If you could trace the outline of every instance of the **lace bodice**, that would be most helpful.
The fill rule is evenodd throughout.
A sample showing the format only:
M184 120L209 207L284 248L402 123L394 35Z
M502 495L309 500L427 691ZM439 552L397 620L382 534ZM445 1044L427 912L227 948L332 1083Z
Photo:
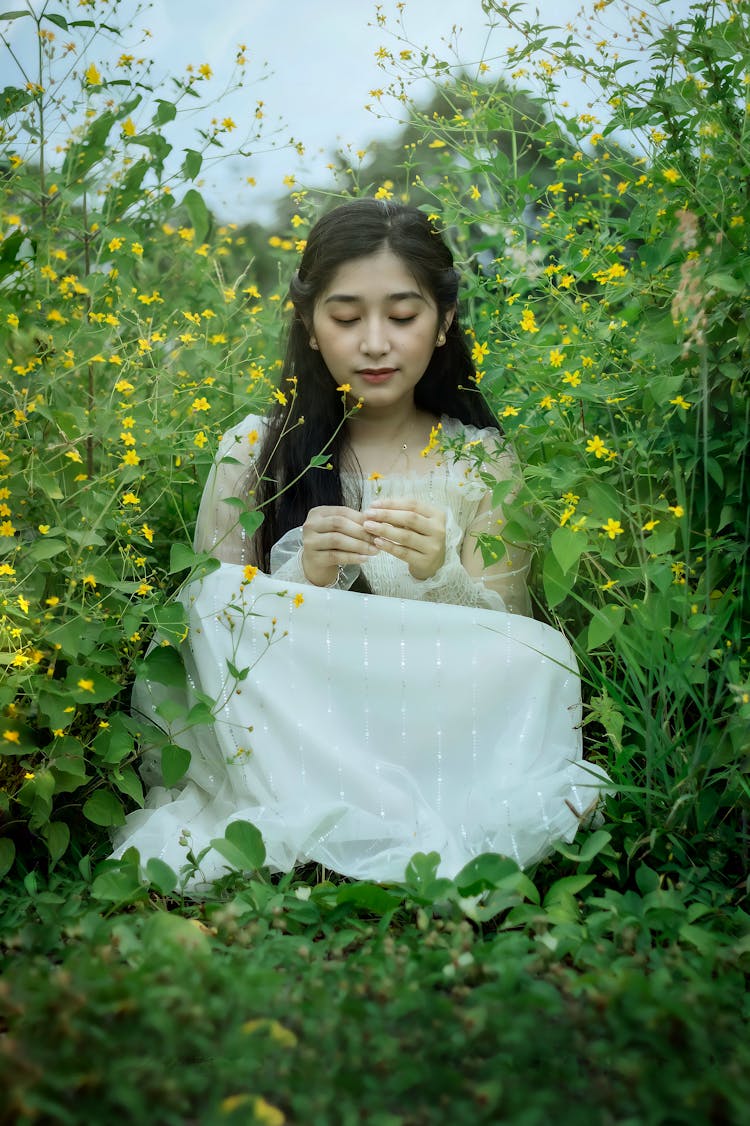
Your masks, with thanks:
M390 474L362 482L351 474L341 474L346 504L357 508L360 491L364 510L375 498L409 498L444 507L446 515L446 553L444 565L428 580L413 579L405 563L384 552L362 564L361 570L374 594L482 607L529 615L530 611L526 580L530 557L525 549L507 544L504 556L485 569L476 538L479 534L501 534L504 518L501 506L493 506L491 493L469 460L436 451L423 460L420 474ZM252 562L251 546L239 523L237 508L224 500L242 495L243 482L262 443L263 419L250 415L224 435L201 501L195 537L196 551L206 551L229 563ZM460 436L464 444L481 443L490 456L490 471L499 481L516 475L515 457L495 430L476 428L445 417L441 421L443 434L448 441ZM299 527L287 532L271 551L271 572L275 578L297 583L307 583L301 561L302 531ZM356 579L359 568L345 567L338 583L349 588Z

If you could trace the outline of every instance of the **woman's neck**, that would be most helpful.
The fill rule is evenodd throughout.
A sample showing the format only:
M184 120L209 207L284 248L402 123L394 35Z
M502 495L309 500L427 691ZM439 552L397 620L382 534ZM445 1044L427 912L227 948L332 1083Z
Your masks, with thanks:
M438 421L436 417L412 404L408 408L380 413L373 412L362 416L358 413L347 421L347 441L364 476L414 472L425 468L422 452L428 444L431 431Z

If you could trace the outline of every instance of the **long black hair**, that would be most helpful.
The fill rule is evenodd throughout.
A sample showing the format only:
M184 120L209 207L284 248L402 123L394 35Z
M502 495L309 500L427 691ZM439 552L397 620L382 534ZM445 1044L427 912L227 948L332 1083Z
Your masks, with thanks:
M341 395L320 354L309 345L315 303L344 263L388 249L403 261L421 288L435 300L441 326L457 305L458 279L451 251L426 214L415 208L382 200L360 199L340 206L322 217L311 229L299 268L290 284L289 297L295 308L279 385L288 403L276 402L266 420L266 430L256 462L262 475L255 490L255 502L261 506L265 517L254 542L259 565L267 571L271 546L288 530L303 524L310 509L320 505L344 505L340 470L358 468L349 455L346 428L341 426L344 409ZM446 330L446 344L436 348L423 375L414 389L415 406L436 416L446 415L475 426L499 428L496 418L472 380L476 371L457 315ZM311 460L324 451L328 467L310 468Z

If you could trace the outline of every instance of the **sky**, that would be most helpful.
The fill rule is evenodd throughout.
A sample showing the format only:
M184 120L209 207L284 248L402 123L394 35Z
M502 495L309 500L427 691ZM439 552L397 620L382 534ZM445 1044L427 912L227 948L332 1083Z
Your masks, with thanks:
M481 0L407 0L402 4L389 0L273 0L154 0L136 17L137 0L120 0L118 23L126 25L125 41L112 46L115 59L125 48L154 59L153 77L159 94L169 98L169 75L184 74L186 66L210 65L213 77L201 85L201 94L220 96L232 71L239 44L246 45L248 86L219 100L208 112L182 116L169 129L176 148L195 146L195 125L229 117L239 126L229 139L235 141L248 123L254 127L257 102L262 99L266 136L251 158L228 158L206 171L200 189L221 220L268 219L269 202L289 192L283 177L294 174L298 182L319 184L327 180L326 164L337 147L351 144L353 151L397 131L398 104L385 99L379 103L369 91L388 86L387 76L377 65L376 52L383 45L397 53L408 45L397 42L376 21L377 10L386 18L386 28L397 28L401 20L409 45L431 51L471 72L485 59L493 76L499 74L508 47L519 39L502 27L489 34ZM581 13L592 9L594 0L523 0L522 16L532 20L540 8L542 21L558 27L569 23L579 29L585 23ZM613 0L600 16L601 33L625 55L633 52L627 40L629 10L641 10L642 4ZM31 21L24 18L4 27L14 49L23 60L34 47ZM561 91L581 113L587 110L595 92L576 81L564 84ZM691 0L669 0L661 10L662 19L688 15ZM6 51L0 47L0 85L16 81ZM281 143L292 137L305 145L304 157ZM100 42L89 50L92 62L106 54ZM139 47L138 27L150 30L150 37ZM429 97L429 86L411 88L410 93ZM380 107L381 120L364 108L368 103ZM37 11L45 0L29 0ZM63 6L47 0L50 12ZM270 147L273 133L278 147Z

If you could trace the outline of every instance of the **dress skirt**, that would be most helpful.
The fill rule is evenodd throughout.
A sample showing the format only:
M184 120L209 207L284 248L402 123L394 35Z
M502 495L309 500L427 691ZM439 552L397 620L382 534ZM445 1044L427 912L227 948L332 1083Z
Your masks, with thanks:
M345 876L399 882L414 852L439 852L439 873L450 877L478 853L499 852L526 866L542 857L559 840L570 840L603 786L601 773L582 761L579 679L571 646L560 632L530 618L494 610L387 597L280 582L260 572L246 583L242 566L226 563L182 592L190 627L180 653L187 673L184 688L141 679L134 690L134 710L170 733L171 740L191 752L190 766L183 780L171 791L159 783L159 754L147 752L142 773L150 785L145 808L130 814L117 839L115 857L135 845L142 861L159 856L177 871L185 864L186 840L196 855L234 819L249 820L262 832L271 869L285 871L304 861L316 861ZM212 701L213 722L185 727L184 718L198 698ZM225 874L227 863L213 848L200 863L205 880Z

